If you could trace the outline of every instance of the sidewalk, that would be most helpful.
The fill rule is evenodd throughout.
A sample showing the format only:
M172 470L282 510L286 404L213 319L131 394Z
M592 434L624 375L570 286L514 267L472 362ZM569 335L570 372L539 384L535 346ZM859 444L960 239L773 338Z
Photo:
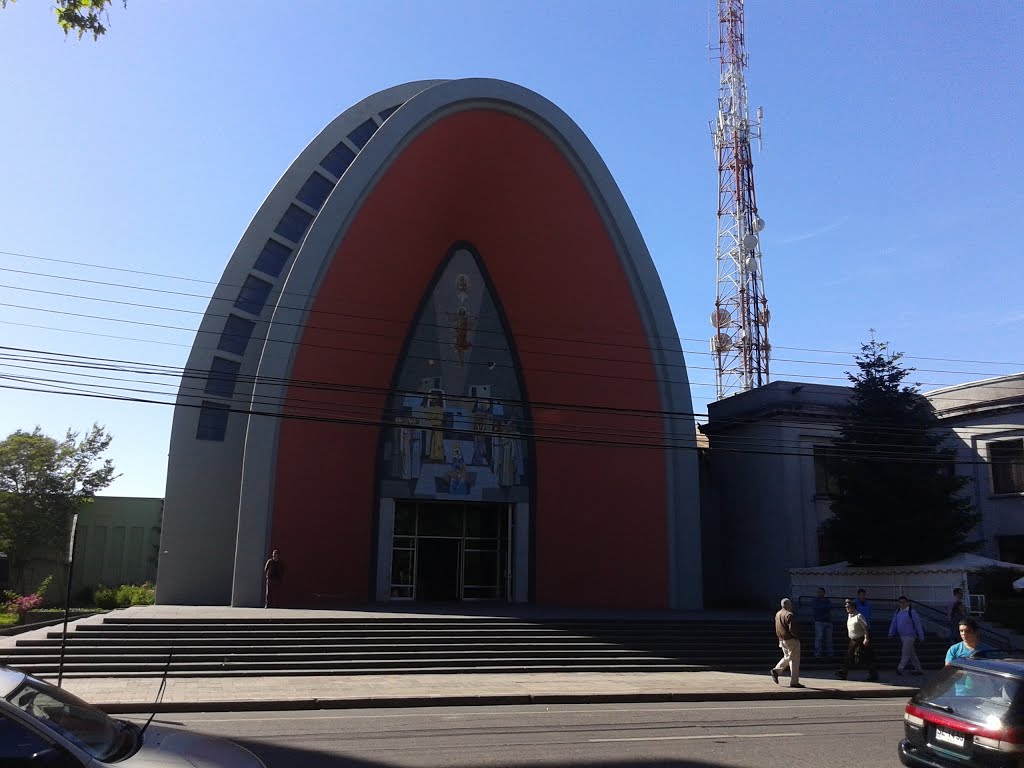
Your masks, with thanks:
M902 683L846 681L830 678L801 676L806 689L790 689L784 676L776 686L767 671L762 675L708 671L652 673L582 673L378 675L229 678L169 678L162 684L159 678L65 678L64 688L112 713L196 711L287 710L331 708L411 707L444 705L459 706L511 704L782 700L793 699L908 698L917 690Z
M218 711L516 704L779 700L817 698L838 699L880 697L909 698L922 678L900 678L886 671L878 683L863 682L864 671L854 671L852 680L838 681L827 672L809 670L800 678L806 689L790 689L785 675L776 686L766 668L762 674L711 671L598 673L592 672L541 673L419 674L326 676L268 676L136 678L126 677L64 678L64 688L114 714L185 711ZM397 611L287 611L167 606L151 606L115 612L120 615L171 618L235 617L240 618L322 618L326 616L393 617ZM57 630L60 626L32 631L17 637L0 637L0 647ZM79 620L78 625L102 622L102 615Z

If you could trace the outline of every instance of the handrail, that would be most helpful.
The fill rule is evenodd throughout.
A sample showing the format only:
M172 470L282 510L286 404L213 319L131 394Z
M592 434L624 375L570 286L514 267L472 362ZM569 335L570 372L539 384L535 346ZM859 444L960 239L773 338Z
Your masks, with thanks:
M979 624L980 631L983 639L989 644L999 646L1000 650L1017 651L1012 634L1000 632ZM944 626L948 626L949 622L946 612L932 605L912 600L909 600L910 604L920 615L929 620ZM797 604L797 609L811 606L816 596L801 595L791 599ZM895 609L882 605L871 604L876 608L880 608L880 612L888 616L895 613ZM843 604L832 606L831 611L843 610ZM950 645L959 641L954 637L950 637Z
M1016 650L1012 635L994 630L979 623L979 627L982 638L987 640L990 644L999 645L1001 650L1012 651ZM950 623L946 612L938 609L934 606L910 600L911 606L921 614L947 625ZM950 641L952 645L957 642L957 637L951 637ZM933 617L937 614L938 618Z

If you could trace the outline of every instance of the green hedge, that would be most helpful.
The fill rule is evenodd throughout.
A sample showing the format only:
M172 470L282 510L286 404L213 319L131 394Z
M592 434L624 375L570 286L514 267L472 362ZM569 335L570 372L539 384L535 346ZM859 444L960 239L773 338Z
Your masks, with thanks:
M151 585L145 583L141 585L122 585L116 588L99 585L93 594L93 601L96 607L106 609L123 608L135 605L150 605L155 603L155 588Z

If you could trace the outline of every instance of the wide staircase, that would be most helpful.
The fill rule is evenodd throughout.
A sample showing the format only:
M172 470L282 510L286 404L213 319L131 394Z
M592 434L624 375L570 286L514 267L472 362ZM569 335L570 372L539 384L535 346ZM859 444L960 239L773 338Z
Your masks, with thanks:
M69 629L63 668L65 677L264 676L530 672L651 672L707 670L767 672L780 657L770 615L762 619L709 617L683 620L638 620L629 618L575 619L571 620L479 617L446 617L206 619L132 618L114 615L96 623L77 623ZM41 638L17 640L15 646L0 650L0 663L47 678L57 675L62 635L58 626ZM804 638L802 667L806 670L836 668L846 648L841 625L835 624L835 659L813 659L813 638ZM900 653L898 643L885 637L888 624L875 626L876 653L881 669L895 669ZM948 642L930 639L918 644L918 653L926 668L941 667Z

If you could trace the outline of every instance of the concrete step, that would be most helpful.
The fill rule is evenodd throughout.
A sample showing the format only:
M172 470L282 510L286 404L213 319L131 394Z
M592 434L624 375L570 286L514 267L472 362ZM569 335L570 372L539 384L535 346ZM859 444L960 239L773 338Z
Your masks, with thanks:
M77 625L68 633L64 667L66 674L123 677L168 675L177 676L372 674L449 671L572 671L712 669L766 672L780 656L770 621L541 621L471 618L384 619L380 620L239 619L227 620L132 619L116 617L96 623ZM61 631L49 631L44 639L18 640L0 660L36 674L55 674L59 663ZM875 648L880 666L892 668L898 662L900 650L895 641L880 640ZM927 642L918 646L918 655L939 665L948 644ZM813 659L805 640L803 666L811 670L836 668L842 659ZM837 630L836 651L846 652Z

